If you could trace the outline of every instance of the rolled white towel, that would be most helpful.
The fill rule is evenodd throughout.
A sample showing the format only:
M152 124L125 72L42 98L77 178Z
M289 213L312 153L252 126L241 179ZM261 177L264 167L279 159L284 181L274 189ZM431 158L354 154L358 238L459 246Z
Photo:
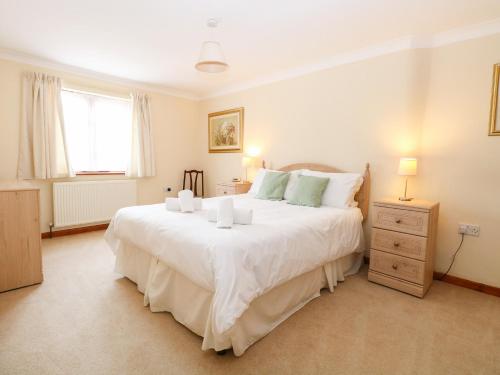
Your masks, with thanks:
M217 213L217 219L216 228L231 228L233 223L233 198L227 198L223 199L219 202Z
M173 198L169 197L165 199L166 207L166 209L170 211L181 211L180 202L179 198ZM202 198L194 198L193 201L193 206L195 211L198 210L202 210L203 205L202 202Z
M253 213L253 209L237 208L233 208L233 218L234 224L248 225L252 224ZM209 209L207 214L207 218L209 222L217 222L218 214L218 209L214 208Z
M167 210L172 211L180 211L180 202L178 198L166 198L165 200L166 208Z
M193 212L195 208L194 207L194 203L193 192L190 190L183 190L179 191L178 196L180 204L180 208L181 212Z
M239 208L234 208L233 213L233 219L235 224L248 225L252 224L253 214L253 210L251 209Z

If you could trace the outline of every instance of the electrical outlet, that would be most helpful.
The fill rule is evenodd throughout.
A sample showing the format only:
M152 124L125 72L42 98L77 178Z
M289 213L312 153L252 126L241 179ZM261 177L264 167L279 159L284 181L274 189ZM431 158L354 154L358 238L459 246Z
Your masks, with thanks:
M480 233L480 227L481 226L472 224L460 223L459 226L458 233L478 237Z

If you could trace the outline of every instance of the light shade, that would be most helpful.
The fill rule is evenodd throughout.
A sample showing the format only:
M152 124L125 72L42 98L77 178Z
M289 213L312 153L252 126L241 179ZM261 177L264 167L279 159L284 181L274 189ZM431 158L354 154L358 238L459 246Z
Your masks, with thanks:
M212 73L219 73L224 71L228 68L220 43L215 41L206 41L203 42L198 62L195 66L196 69L203 72Z
M417 174L417 159L415 158L401 158L399 163L398 174L404 176L412 176Z
M253 167L254 163L254 159L253 157L245 156L242 159L242 166L246 168L251 167Z

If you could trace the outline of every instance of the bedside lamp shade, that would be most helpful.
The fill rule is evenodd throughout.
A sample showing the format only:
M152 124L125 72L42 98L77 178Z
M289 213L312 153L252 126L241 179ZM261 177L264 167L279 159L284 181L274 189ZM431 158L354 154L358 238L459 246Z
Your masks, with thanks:
M399 163L398 174L404 176L413 176L417 174L417 159L415 158L401 158Z
M253 167L254 162L254 158L248 156L244 156L242 159L242 166L246 168L251 167Z
M404 196L399 198L399 200L404 201L410 201L414 198L407 197L408 176L413 176L417 174L417 158L400 158L399 166L398 170L398 174L405 177L405 183Z
M249 168L253 168L255 165L256 160L254 157L250 156L243 156L242 161L241 163L243 168L245 168L245 180L243 181L247 182L248 180L248 170Z

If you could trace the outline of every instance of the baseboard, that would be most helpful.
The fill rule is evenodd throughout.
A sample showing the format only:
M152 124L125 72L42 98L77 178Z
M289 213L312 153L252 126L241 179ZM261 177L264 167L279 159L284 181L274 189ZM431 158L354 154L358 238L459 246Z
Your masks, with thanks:
M105 224L100 224L89 226L65 229L51 232L45 232L41 234L41 238L44 239L48 238L64 236L77 234L89 232L94 231L103 230L107 229L107 228L109 224L107 223L103 223Z
M449 283L455 285L478 291L483 293L500 297L500 287L496 287L465 279L451 275L447 275L441 280L443 273L438 272L434 272L434 279Z
M447 275L441 280L443 273L435 271L433 275L434 280L438 280L466 288L481 292L487 294L495 296L500 297L500 287L496 287L465 279L450 275ZM370 259L368 256L364 256L364 264L370 264Z

